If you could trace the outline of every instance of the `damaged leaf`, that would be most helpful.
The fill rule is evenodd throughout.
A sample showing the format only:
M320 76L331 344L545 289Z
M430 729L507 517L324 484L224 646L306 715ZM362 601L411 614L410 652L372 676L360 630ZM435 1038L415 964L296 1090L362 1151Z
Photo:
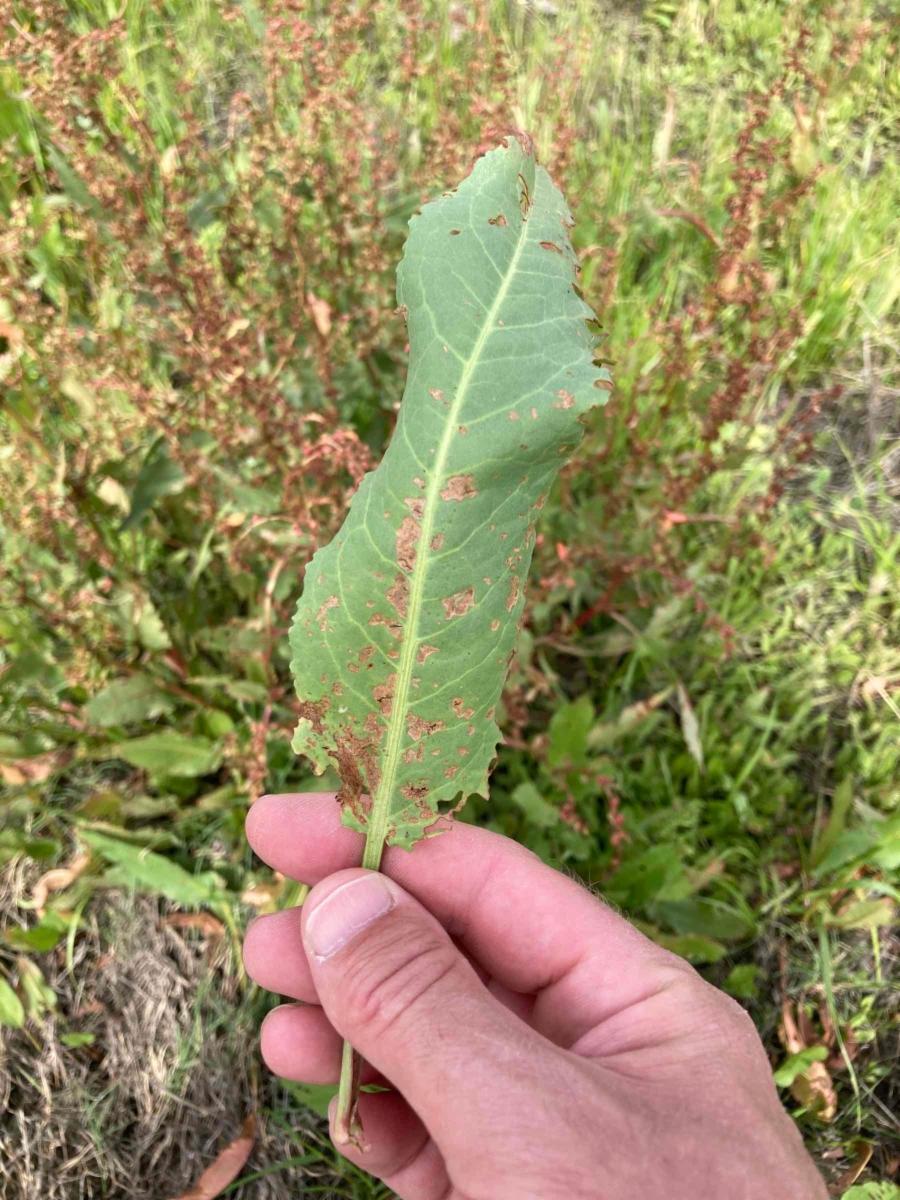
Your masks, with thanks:
M486 797L499 734L495 712L515 647L539 511L560 467L581 440L583 419L590 409L606 401L608 372L594 365L595 341L586 323L595 316L576 291L576 260L569 240L570 216L560 193L535 159L528 138L510 139L477 162L468 180L414 217L398 276L398 301L408 320L410 351L408 380L394 437L379 468L362 479L341 532L311 561L290 636L301 715L293 745L321 773L333 766L339 771L345 824L367 833L365 866L377 868L385 842L409 847L473 792Z

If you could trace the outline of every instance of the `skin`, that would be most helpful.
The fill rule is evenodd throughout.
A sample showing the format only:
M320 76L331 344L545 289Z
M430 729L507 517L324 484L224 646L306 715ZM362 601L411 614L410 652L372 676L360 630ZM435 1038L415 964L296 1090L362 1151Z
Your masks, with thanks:
M369 1148L340 1147L347 1157L387 1183L404 1200L628 1200L650 1195L678 1200L826 1200L826 1189L776 1094L768 1061L752 1023L739 1005L704 981L687 963L652 943L577 883L548 867L528 851L499 835L466 824L417 845L414 851L387 850L380 881L359 868L363 838L342 826L333 794L264 796L247 815L247 837L260 858L288 876L314 885L303 907L259 918L247 932L244 955L247 972L263 987L301 1002L277 1007L263 1022L262 1053L272 1072L301 1082L337 1083L344 1036L367 1061L365 1079L390 1085L391 1091L361 1096L360 1111ZM382 913L363 928L370 886Z

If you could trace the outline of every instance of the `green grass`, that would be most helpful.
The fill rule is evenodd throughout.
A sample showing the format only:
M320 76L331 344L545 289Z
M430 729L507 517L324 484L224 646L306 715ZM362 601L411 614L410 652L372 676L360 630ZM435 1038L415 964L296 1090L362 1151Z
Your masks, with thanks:
M900 1146L890 1040L896 1037L900 874L900 645L897 429L900 236L896 49L886 10L865 1L834 11L779 1L657 4L627 10L578 0L551 10L496 3L470 10L386 1L341 14L309 2L301 28L280 4L72 0L41 15L12 2L1 17L9 44L0 71L0 636L1 858L19 887L74 855L80 829L150 850L138 869L97 851L90 868L55 898L33 945L0 941L0 975L23 992L16 954L27 953L51 976L44 946L58 936L72 963L103 891L126 885L205 905L236 925L246 887L271 882L242 836L247 804L263 790L303 789L311 778L287 746L293 719L285 631L310 553L334 533L356 480L389 439L405 373L404 329L394 310L393 276L409 214L512 126L527 128L574 207L584 293L599 312L617 391L544 510L523 642L506 697L506 736L489 803L471 802L463 817L497 827L600 887L653 937L678 949L749 1006L777 1066L787 1055L776 1033L785 1000L802 1009L807 1037L827 1044L838 1112L827 1123L783 1093L822 1169L837 1178L865 1140L875 1148L861 1181L888 1180ZM752 101L772 92L743 159L738 151ZM25 1054L55 1034L32 1004ZM331 1176L337 1195L379 1195L358 1176ZM87 1126L111 1138L99 1079ZM296 1098L275 1091L267 1121L291 1120ZM245 1046L254 1033L244 998L231 1031ZM318 328L310 296L329 305L331 330ZM131 682L126 720L121 692L103 693L114 680ZM272 1195L267 1174L238 1194ZM185 1061L194 1071L200 1044L188 1041ZM134 742L172 731L178 742Z

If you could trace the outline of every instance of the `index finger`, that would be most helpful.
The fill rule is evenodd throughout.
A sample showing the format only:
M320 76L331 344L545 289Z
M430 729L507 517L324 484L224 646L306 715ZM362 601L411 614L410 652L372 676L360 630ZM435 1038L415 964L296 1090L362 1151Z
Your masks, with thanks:
M670 967L685 964L650 941L574 881L556 871L509 838L478 827L457 823L447 832L419 842L412 851L388 846L381 869L421 902L495 979L513 991L539 995L533 1019L548 1036L570 1045L595 1024L646 996L658 978L671 977ZM360 865L364 836L341 825L339 806L332 793L271 795L260 798L247 815L246 830L251 846L266 863L288 876L312 885L341 868Z

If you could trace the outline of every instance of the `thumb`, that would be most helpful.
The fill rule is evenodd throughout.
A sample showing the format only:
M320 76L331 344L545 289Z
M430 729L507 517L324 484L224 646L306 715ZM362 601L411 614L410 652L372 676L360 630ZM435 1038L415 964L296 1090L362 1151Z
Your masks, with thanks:
M356 869L340 871L312 889L303 906L303 940L319 999L334 1028L400 1090L439 1142L445 1125L459 1126L461 1111L475 1118L484 1103L486 1082L490 1081L495 1095L498 1078L516 1076L521 1087L523 1063L531 1064L536 1083L549 1045L494 998L436 919L416 900L383 874Z

